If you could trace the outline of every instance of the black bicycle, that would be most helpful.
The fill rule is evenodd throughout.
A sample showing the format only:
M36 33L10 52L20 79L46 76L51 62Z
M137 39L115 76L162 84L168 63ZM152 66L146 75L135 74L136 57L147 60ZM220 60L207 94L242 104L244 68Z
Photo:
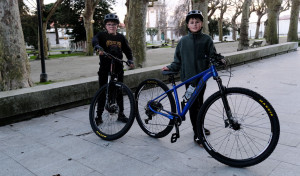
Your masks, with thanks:
M115 62L125 63L129 66L128 62L121 60L108 53L104 52L107 57L111 59L110 71L108 77L108 83L100 88L96 93L91 103L89 113L89 117L91 126L96 135L103 139L108 141L117 139L121 137L126 134L132 125L134 121L135 106L133 93L131 91L125 84L121 82L117 82L117 75L115 72Z

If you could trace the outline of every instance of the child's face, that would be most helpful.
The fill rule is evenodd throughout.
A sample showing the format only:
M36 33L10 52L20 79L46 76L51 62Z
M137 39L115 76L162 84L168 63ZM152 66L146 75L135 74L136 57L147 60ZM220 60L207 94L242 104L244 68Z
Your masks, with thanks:
M204 23L198 18L191 18L188 23L188 30L189 28L190 32L195 33L200 31L202 27L202 23Z
M118 24L116 22L108 21L105 26L105 27L109 34L116 34L118 26Z

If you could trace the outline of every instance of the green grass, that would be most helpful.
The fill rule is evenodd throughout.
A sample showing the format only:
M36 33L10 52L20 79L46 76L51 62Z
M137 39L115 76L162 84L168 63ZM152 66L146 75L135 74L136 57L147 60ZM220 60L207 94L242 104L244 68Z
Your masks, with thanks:
M85 56L85 53L83 52L73 52L75 53L67 54L53 54L49 53L51 54L47 57L50 59L55 59L64 57L79 56ZM30 60L35 60L37 57L38 56L30 56Z
M50 80L46 82L35 82L35 85L47 85L53 83L55 83L55 81Z

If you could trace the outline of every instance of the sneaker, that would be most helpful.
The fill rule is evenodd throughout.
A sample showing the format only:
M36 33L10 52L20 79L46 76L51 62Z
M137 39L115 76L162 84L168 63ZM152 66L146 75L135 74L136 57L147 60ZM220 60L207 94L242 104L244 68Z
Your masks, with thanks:
M204 147L203 146L199 138L195 135L194 136L194 142L196 142L200 147Z
M210 131L208 129L204 128L205 135L210 135Z
M127 123L129 119L122 113L118 115L118 119L116 120L123 122L123 123Z
M97 117L95 119L96 125L98 126L103 123L102 116L101 115L97 115Z

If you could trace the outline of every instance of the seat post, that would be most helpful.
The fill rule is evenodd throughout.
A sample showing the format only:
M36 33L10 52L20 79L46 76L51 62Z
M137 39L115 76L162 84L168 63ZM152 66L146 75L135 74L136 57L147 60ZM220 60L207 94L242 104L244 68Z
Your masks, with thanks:
M177 85L175 83L175 79L173 74L172 74L170 75L169 76L169 82L173 84L171 85Z

